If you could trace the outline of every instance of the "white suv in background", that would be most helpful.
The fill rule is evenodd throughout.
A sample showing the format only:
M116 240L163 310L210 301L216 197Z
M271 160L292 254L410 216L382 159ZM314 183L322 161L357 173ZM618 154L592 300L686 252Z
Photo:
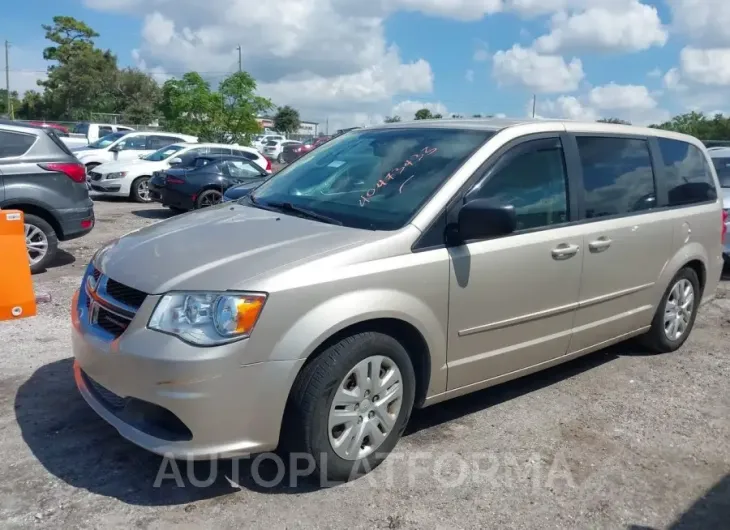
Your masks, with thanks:
M197 143L197 137L177 133L159 132L143 132L139 131L125 132L120 131L106 136L88 145L85 149L74 152L79 161L86 166L88 172L98 165L109 162L137 160L140 156L149 154L175 143L185 142L192 143Z
M253 162L267 172L271 174L271 163L255 149L238 145L233 145L209 143L175 143L143 157L129 160L105 163L95 167L88 172L88 180L89 188L93 191L107 196L128 197L138 202L150 202L148 182L155 172L163 171L173 166L186 166L191 164L196 157L206 155L233 155L245 157Z
M252 143L252 147L256 149L262 153L266 144L270 141L276 140L285 141L286 137L282 135L276 134L266 134L264 135L260 135L255 137Z
M263 153L268 159L275 160L280 163L284 163L282 156L283 151L284 147L290 145L294 144L298 145L302 145L302 143L298 141L288 140L270 140L264 144Z

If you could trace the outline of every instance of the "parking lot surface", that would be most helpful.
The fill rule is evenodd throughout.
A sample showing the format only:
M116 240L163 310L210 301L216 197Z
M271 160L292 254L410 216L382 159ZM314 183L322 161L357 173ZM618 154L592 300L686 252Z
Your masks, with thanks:
M553 369L415 413L406 434L390 458L370 475L345 485L323 487L315 480L304 480L287 473L284 480L275 480L279 468L276 460L187 464L167 462L126 442L82 401L72 381L69 312L71 297L93 252L106 241L172 215L160 206L101 200L96 202L97 225L88 237L64 243L58 265L34 277L36 291L51 294L52 302L39 305L38 317L0 325L0 523L5 528L286 528L532 528L539 529L632 528L728 528L730 512L730 281L722 281L716 300L702 308L689 341L678 353L650 356L628 343L602 351Z

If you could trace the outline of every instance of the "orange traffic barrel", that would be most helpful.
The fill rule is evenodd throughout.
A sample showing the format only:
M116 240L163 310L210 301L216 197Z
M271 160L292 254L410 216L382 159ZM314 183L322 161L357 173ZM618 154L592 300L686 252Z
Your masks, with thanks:
M23 212L18 210L0 210L0 321L36 316L37 307L26 246Z

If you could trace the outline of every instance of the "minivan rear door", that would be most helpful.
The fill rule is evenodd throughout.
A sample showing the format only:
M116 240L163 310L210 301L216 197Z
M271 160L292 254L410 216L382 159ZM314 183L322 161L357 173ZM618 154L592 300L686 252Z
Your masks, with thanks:
M577 144L582 181L580 190L585 246L579 304L575 319L574 330L569 353L575 353L620 337L648 325L652 321L656 301L654 287L672 253L674 227L668 216L657 213L658 199L650 147L648 138L605 134L576 134L573 141Z

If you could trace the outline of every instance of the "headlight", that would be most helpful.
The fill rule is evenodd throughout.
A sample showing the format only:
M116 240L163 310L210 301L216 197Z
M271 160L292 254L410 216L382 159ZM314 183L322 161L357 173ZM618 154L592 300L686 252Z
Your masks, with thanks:
M239 340L249 336L257 320L266 300L266 295L259 293L208 293L168 293L161 298L151 316L148 325L150 329L174 335L189 343L201 346L213 346Z
M108 173L105 178L108 179L117 179L126 177L127 173L128 172L115 172L111 173Z

